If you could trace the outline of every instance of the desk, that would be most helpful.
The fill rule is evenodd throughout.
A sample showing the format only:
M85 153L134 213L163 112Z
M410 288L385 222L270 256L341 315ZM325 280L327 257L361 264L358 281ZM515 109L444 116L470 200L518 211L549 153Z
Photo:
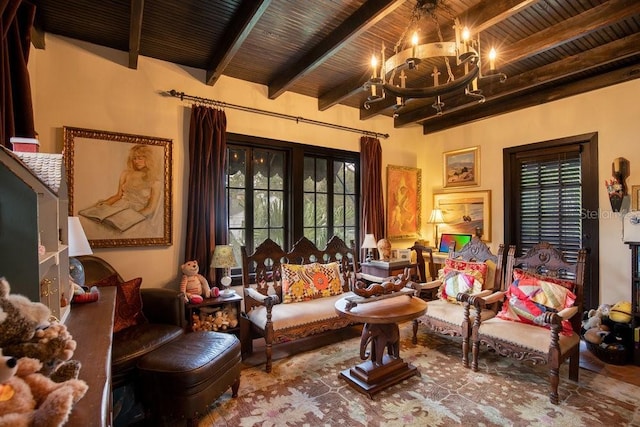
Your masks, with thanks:
M388 263L377 261L379 262L365 262L361 263L361 271L365 280L372 282L380 283L387 278L393 276L404 273L405 268L411 268L411 276L415 276L415 269L416 265L407 260L398 262L396 261Z
M87 393L74 406L66 426L111 426L112 421L111 406L111 355L116 286L100 287L100 297L97 302L73 305L66 321L67 328L77 343L73 358L83 363L78 377L89 385Z
M399 355L399 329L397 323L414 319L425 313L427 309L427 303L419 298L407 294L399 296L368 303L361 303L347 311L347 298L342 298L335 303L335 310L338 315L357 322L364 322L360 347L360 358L365 361L352 368L341 371L339 376L344 379L357 391L372 397L372 395L411 376L420 375L416 367L404 361ZM372 351L366 352L370 342ZM384 354L386 348L388 354Z

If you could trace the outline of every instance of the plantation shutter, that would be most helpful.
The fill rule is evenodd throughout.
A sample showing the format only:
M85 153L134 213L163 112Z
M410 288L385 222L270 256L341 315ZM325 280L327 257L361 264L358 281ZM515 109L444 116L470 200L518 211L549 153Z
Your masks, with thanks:
M577 261L577 252L582 246L582 181L580 147L575 145L570 147L559 147L537 152L533 155L522 152L517 157L520 177L519 212L520 231L518 248L524 253L537 243L544 241L550 243L564 252L568 262Z

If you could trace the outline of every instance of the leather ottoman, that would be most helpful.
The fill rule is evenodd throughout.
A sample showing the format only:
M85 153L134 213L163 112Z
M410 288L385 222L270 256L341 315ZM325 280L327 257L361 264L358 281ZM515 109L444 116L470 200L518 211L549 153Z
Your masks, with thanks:
M207 331L199 331L186 334L144 356L138 363L138 369L140 376L142 402L151 417L156 423L171 422L175 423L176 419L186 419L190 424L196 422L199 416L206 412L209 406L231 386L233 397L237 397L240 380L241 358L241 345L236 335Z

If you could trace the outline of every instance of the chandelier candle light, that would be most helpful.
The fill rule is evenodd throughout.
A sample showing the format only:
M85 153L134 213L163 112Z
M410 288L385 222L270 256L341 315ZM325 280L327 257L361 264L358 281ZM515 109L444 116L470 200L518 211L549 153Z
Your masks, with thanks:
M367 249L367 255L365 261L368 262L372 261L373 258L372 249L377 248L377 243L374 235L372 234L366 234L363 242L362 247L363 249Z
M444 105L440 96L460 90L480 103L484 102L485 98L478 86L478 79L491 78L499 78L502 83L508 77L495 69L496 51L493 47L488 53L489 69L483 74L481 67L480 33L473 38L470 30L462 25L453 14L445 0L417 0L407 27L395 45L394 54L385 61L385 46L382 44L380 64L374 54L371 59L372 73L371 79L364 86L365 90L370 90L371 94L363 106L370 109L372 103L380 101L388 96L394 96L396 100L396 110L404 106L407 100L418 98L436 98L432 107L441 115ZM420 44L418 26L421 17L431 17L439 38L437 42ZM437 13L448 15L454 23L455 41L444 42ZM440 72L437 64L437 58L442 58L448 76L445 83L440 83ZM429 86L407 85L407 80L429 80L429 76L434 84ZM455 63L458 68L462 67L464 72L456 77L450 61L451 56L455 58ZM407 47L407 33L412 30L411 47ZM418 72L419 64L423 64L428 77ZM395 74L399 74L397 82ZM382 89L379 94L378 87Z
M224 274L220 281L224 289L221 295L224 297L233 294L233 290L228 289L232 282L230 275L230 269L237 266L236 260L234 255L232 246L228 245L218 245L215 247L210 267L215 268L220 268L224 269Z

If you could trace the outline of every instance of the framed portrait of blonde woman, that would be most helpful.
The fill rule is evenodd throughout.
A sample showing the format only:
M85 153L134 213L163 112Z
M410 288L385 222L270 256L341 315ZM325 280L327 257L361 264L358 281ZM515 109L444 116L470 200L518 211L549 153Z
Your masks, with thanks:
M68 185L69 215L78 217L91 246L97 248L128 246L165 246L171 244L172 228L171 190L172 184L172 143L171 139L69 127L63 127L64 140L64 158Z
M421 221L421 169L409 167L389 165L387 169L387 239L396 239L415 238L419 236Z

